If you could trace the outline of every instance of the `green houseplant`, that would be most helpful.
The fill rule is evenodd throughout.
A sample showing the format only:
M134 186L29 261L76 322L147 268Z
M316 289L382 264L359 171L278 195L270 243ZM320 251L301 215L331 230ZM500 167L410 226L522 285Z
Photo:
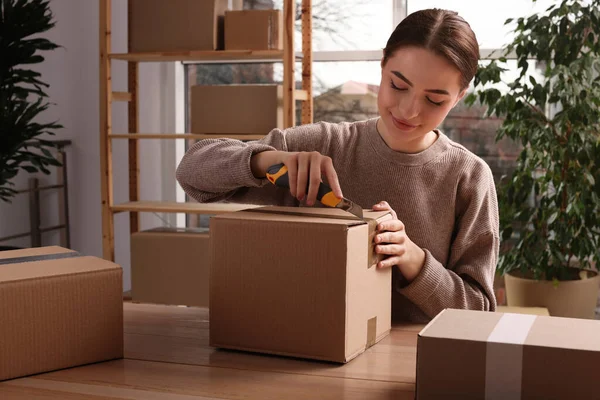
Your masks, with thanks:
M553 315L593 317L598 291L598 275L594 268L600 257L600 0L584 1L566 0L550 7L543 13L505 22L516 25L514 40L502 49L501 56L480 68L474 80L475 90L465 101L470 105L479 102L487 107L487 114L505 118L496 139L509 138L523 146L513 173L498 183L498 191L501 225L502 248L497 271L506 278L508 305L547 306ZM518 78L501 88L501 73L506 70L507 56L512 53L517 56ZM543 78L536 80L528 71L530 59L535 61ZM524 287L515 291L515 281ZM581 282L590 288L584 289Z
M44 57L38 53L55 49L59 46L39 36L55 25L48 1L32 0L0 0L0 201L10 202L16 191L12 180L21 169L29 173L41 172L49 174L48 166L61 166L50 150L55 146L50 141L43 139L43 134L54 135L53 130L63 127L55 122L45 123L39 121L40 115L48 109L47 95L44 90L48 85L41 80L41 74L28 66L44 62Z

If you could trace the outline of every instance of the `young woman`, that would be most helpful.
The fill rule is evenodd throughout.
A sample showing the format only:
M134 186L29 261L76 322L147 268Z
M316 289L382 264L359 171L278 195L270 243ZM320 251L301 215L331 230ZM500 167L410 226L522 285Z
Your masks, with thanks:
M198 142L187 152L177 170L177 179L187 194L200 202L224 201L260 204L315 205L318 183L324 178L338 197L346 196L364 208L392 211L395 219L382 223L375 238L378 252L387 255L377 267L393 269L392 313L395 320L427 322L445 308L496 310L493 283L499 244L498 210L494 180L487 164L436 128L463 97L476 71L479 57L478 42L468 23L452 11L431 9L412 13L398 25L387 42L381 63L381 82L378 98L379 117L363 121L334 124L323 122L281 130L275 128L262 140L246 143L235 140L210 139ZM265 179L267 167L282 162L289 168L290 191L275 187Z

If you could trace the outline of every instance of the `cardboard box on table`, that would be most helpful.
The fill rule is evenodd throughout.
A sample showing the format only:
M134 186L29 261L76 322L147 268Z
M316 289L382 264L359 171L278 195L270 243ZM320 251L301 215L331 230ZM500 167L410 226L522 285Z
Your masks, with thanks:
M220 50L224 48L224 15L227 10L241 10L243 6L243 0L129 0L131 7L129 23L129 52L162 52L205 51Z
M388 212L365 212L366 221L360 220L342 210L322 208L264 207L212 217L210 223L211 262L210 299L210 345L217 347L291 356L345 363L356 357L389 333L391 324L391 269L377 269L377 259L372 245L377 222L392 218Z
M282 85L260 84L256 85L246 84L234 85L199 85L191 87L191 133L200 134L233 134L242 135L246 134L265 135L275 128L283 129L283 89Z
M209 236L208 228L168 228L164 227L134 233L131 237L132 301L161 304L209 307L209 277L210 259Z
M281 10L269 9L267 10L238 10L225 12L225 50L279 50L283 49L283 30L282 15Z
M123 295L122 270L119 265L99 258L84 256L71 250L56 246L44 247L0 252L0 380L9 379L123 357Z
M534 315L447 309L443 311L419 333L417 351L416 394L418 399L446 399L450 398L471 399L564 399L598 398L598 366L600 362L600 321Z

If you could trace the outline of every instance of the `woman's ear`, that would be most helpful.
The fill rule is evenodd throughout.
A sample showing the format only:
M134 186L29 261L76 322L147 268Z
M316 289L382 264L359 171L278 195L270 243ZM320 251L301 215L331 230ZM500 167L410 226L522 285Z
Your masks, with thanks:
M455 102L452 107L453 109L458 103L466 95L467 91L467 88L466 88L460 92L455 101Z

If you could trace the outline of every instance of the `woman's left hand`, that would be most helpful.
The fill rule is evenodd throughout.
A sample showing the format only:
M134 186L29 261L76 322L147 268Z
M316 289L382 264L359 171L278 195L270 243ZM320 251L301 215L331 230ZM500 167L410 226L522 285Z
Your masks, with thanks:
M405 279L409 282L413 281L420 272L423 267L425 260L425 251L411 241L406 233L404 225L397 217L396 213L387 202L383 201L373 206L373 211L390 211L394 219L381 222L377 228L378 232L374 239L376 247L376 252L388 256L378 263L378 268L385 268L397 265Z

